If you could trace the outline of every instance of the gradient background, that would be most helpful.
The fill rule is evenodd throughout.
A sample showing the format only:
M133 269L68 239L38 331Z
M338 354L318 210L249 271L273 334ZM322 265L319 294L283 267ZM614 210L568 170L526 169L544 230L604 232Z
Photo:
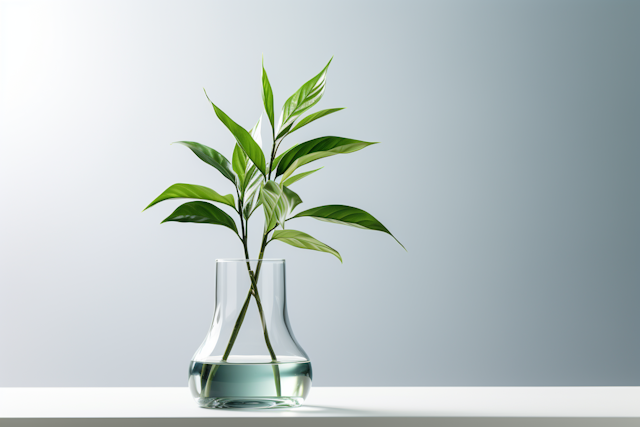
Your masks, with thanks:
M241 257L241 246L229 231L218 226L158 223L180 203L170 201L142 214L143 207L175 181L206 185L224 193L233 191L226 180L183 147L169 145L176 140L197 140L231 156L234 139L212 113L201 88L236 121L251 128L261 111L260 60L263 53L278 111L286 98L334 57L324 98L315 109L348 107L295 133L288 144L327 134L384 142L360 152L318 161L326 168L296 185L305 209L323 204L350 204L373 213L408 247L408 254L387 235L302 218L296 227L342 251L344 265L331 256L273 243L266 256L287 258L289 313L296 336L313 360L316 386L540 385L640 385L640 201L638 187L640 180L640 1L340 1L306 2L108 1L1 1L0 18L0 386L185 386L188 362L207 331L212 316L215 258Z

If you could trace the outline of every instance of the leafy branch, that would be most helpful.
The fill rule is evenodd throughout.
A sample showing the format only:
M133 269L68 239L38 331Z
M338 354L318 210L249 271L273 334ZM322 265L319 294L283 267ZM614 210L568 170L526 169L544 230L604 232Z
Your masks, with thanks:
M233 231L241 242L251 284L221 360L228 360L252 298L256 301L262 325L265 343L272 360L277 362L277 356L271 343L258 288L260 271L267 246L275 240L300 248L333 254L342 262L341 254L328 245L301 231L284 228L290 220L305 217L370 230L380 231L390 235L402 246L389 230L370 214L360 209L342 205L329 205L316 207L294 214L295 208L303 202L300 196L288 187L323 168L293 174L300 168L321 159L335 155L352 153L377 143L334 136L326 136L295 144L280 154L278 152L284 139L299 129L319 119L339 111L344 108L325 109L302 117L304 113L317 104L323 97L330 60L323 70L305 83L284 103L277 125L274 119L274 101L273 92L263 62L261 75L263 104L271 132L271 149L268 158L263 150L261 137L262 114L254 127L248 131L232 119L205 95L212 106L217 117L231 133L236 140L231 161L212 148L196 142L186 141L175 142L187 147L201 160L214 168L233 184L235 194L223 195L207 187L191 184L174 184L152 201L145 210L165 200L178 199L197 199L181 205L162 222L185 222L221 225ZM250 218L261 205L264 212L264 223L256 268L251 267L248 243ZM235 220L213 203L232 209L238 216L239 227Z

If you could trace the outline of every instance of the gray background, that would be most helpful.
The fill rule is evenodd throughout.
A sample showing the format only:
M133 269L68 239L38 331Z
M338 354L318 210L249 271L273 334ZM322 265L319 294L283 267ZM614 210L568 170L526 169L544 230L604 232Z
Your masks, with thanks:
M214 258L241 257L241 247L228 230L214 226L158 223L179 204L168 202L142 214L140 210L170 184L187 181L231 193L230 183L183 147L168 145L175 140L195 140L231 155L234 139L215 117L202 92L202 87L235 120L250 128L261 112L260 61L263 53L278 107L333 56L325 96L317 108L348 107L299 131L289 144L328 134L384 142L357 153L323 160L324 170L295 185L307 208L330 203L355 205L374 214L408 247L407 253L387 235L304 219L296 226L342 251L345 264L326 254L298 250L275 242L266 255L288 259L289 315L299 341L313 359L316 386L441 385L640 385L639 143L640 139L640 2L588 1L282 2L110 1L3 1L0 5L0 220L0 386L185 386L187 363L206 332L212 315Z

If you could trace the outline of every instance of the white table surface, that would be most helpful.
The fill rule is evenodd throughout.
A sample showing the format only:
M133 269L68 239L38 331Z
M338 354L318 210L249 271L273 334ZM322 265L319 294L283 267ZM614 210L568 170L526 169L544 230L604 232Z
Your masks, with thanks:
M380 425L407 426L549 426L640 426L640 387L314 387L304 406L292 409L248 410L216 410L199 408L192 399L187 388L0 388L0 423L1 427L36 425L94 425L99 426L151 425L276 426L320 426L325 425L374 426Z

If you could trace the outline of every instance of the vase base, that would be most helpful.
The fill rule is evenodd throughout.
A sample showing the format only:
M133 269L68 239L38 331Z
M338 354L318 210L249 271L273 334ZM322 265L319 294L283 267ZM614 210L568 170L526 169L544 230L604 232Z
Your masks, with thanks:
M196 399L197 404L202 408L217 409L258 409L281 408L289 408L302 406L305 398L295 397L217 397L215 398L200 398Z
M237 356L230 358L236 362L206 361L192 361L189 372L189 386L193 397L199 406L205 408L288 408L300 406L305 400L311 387L311 363L307 360L293 362L286 356L278 356L279 362L262 363L261 359L256 356ZM235 363L239 361L249 362L254 361L259 363Z

